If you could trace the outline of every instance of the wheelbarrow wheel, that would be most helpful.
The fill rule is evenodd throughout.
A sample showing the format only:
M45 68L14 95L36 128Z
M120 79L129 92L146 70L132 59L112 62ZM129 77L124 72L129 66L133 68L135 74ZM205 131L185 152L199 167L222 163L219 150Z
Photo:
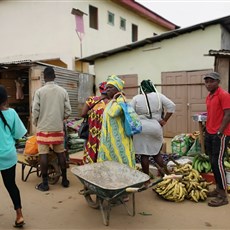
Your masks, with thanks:
M88 204L91 208L98 209L99 207L99 199L97 195L95 194L86 194L84 195L86 200Z
M50 162L48 165L48 180L49 184L53 185L57 183L58 182L61 175L59 166L58 165L56 162Z

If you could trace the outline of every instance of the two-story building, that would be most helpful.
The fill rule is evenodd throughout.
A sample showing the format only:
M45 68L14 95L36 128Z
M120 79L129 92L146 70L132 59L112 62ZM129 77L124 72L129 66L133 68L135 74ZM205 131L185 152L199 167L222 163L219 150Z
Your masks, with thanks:
M78 59L84 56L88 56L99 52L135 42L150 36L178 28L177 26L159 15L151 11L133 0L122 0L90 1L87 0L77 1L38 1L34 0L28 1L10 1L2 0L0 3L0 19L1 35L0 50L0 62L30 59L42 61L51 64L83 72L89 72L88 67L77 63Z
M31 127L30 120L32 103L34 91L44 84L43 75L43 70L46 65L54 65L57 76L56 81L67 90L70 96L70 100L73 111L72 116L77 117L86 98L90 95L94 94L94 68L89 68L88 63L84 63L80 61L81 57L91 55L109 49L136 42L154 34L158 34L175 29L177 26L141 5L133 0L117 0L95 1L81 0L83 1L38 1L34 0L28 1L12 1L2 0L0 3L0 25L1 29L0 54L0 83L6 86L10 96L9 101L11 107L15 108L27 127ZM23 81L24 98L16 99L16 86L15 81Z

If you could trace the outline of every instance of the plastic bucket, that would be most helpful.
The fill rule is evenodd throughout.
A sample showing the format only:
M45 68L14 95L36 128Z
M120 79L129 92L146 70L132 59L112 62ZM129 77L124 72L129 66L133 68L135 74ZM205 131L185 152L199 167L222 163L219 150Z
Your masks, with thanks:
M226 171L226 177L227 183L230 187L230 171Z

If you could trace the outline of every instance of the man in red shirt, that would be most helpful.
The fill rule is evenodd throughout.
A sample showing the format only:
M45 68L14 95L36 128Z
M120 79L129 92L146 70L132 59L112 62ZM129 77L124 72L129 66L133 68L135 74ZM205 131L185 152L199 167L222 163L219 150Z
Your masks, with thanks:
M216 188L208 193L208 197L213 197L215 198L208 203L209 206L216 207L228 204L227 191L227 185L226 176L223 163L224 155L228 144L230 139L230 94L222 89L219 85L220 81L220 77L219 73L215 72L210 73L205 75L204 79L205 81L205 85L209 93L206 99L207 113L207 117L205 139L205 146L206 152L209 156L212 168L216 183Z

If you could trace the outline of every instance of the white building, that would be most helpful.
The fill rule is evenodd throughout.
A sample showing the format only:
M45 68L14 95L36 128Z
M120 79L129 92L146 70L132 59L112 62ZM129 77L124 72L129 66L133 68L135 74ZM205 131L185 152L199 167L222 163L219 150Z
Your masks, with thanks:
M88 65L77 64L77 60L82 57L135 42L150 36L171 30L177 28L177 26L132 0L127 1L121 0L91 1L86 0L76 1L38 1L34 0L28 1L12 1L2 0L0 3L0 26L1 30L0 55L0 63L22 60L27 60L40 61L74 70L78 70L82 72L88 72ZM76 26L75 19L76 13L83 13L84 34L77 34L75 30ZM78 35L82 35L82 45L78 36Z
M142 80L150 79L157 87L159 91L161 91L175 102L176 106L176 112L170 120L164 130L165 136L172 137L180 133L188 133L198 130L198 123L193 122L192 115L206 111L205 98L208 92L205 87L203 78L205 73L215 70L222 75L221 86L226 90L230 91L230 64L229 60L230 40L230 16L221 18L201 23L188 27L166 32L156 36L149 37L137 42L114 49L106 51L83 58L82 60L91 63L95 66L96 83L106 79L109 75L114 74L118 75L125 80L125 89L126 97L130 99L139 92L138 87ZM215 49L217 52L210 51Z

